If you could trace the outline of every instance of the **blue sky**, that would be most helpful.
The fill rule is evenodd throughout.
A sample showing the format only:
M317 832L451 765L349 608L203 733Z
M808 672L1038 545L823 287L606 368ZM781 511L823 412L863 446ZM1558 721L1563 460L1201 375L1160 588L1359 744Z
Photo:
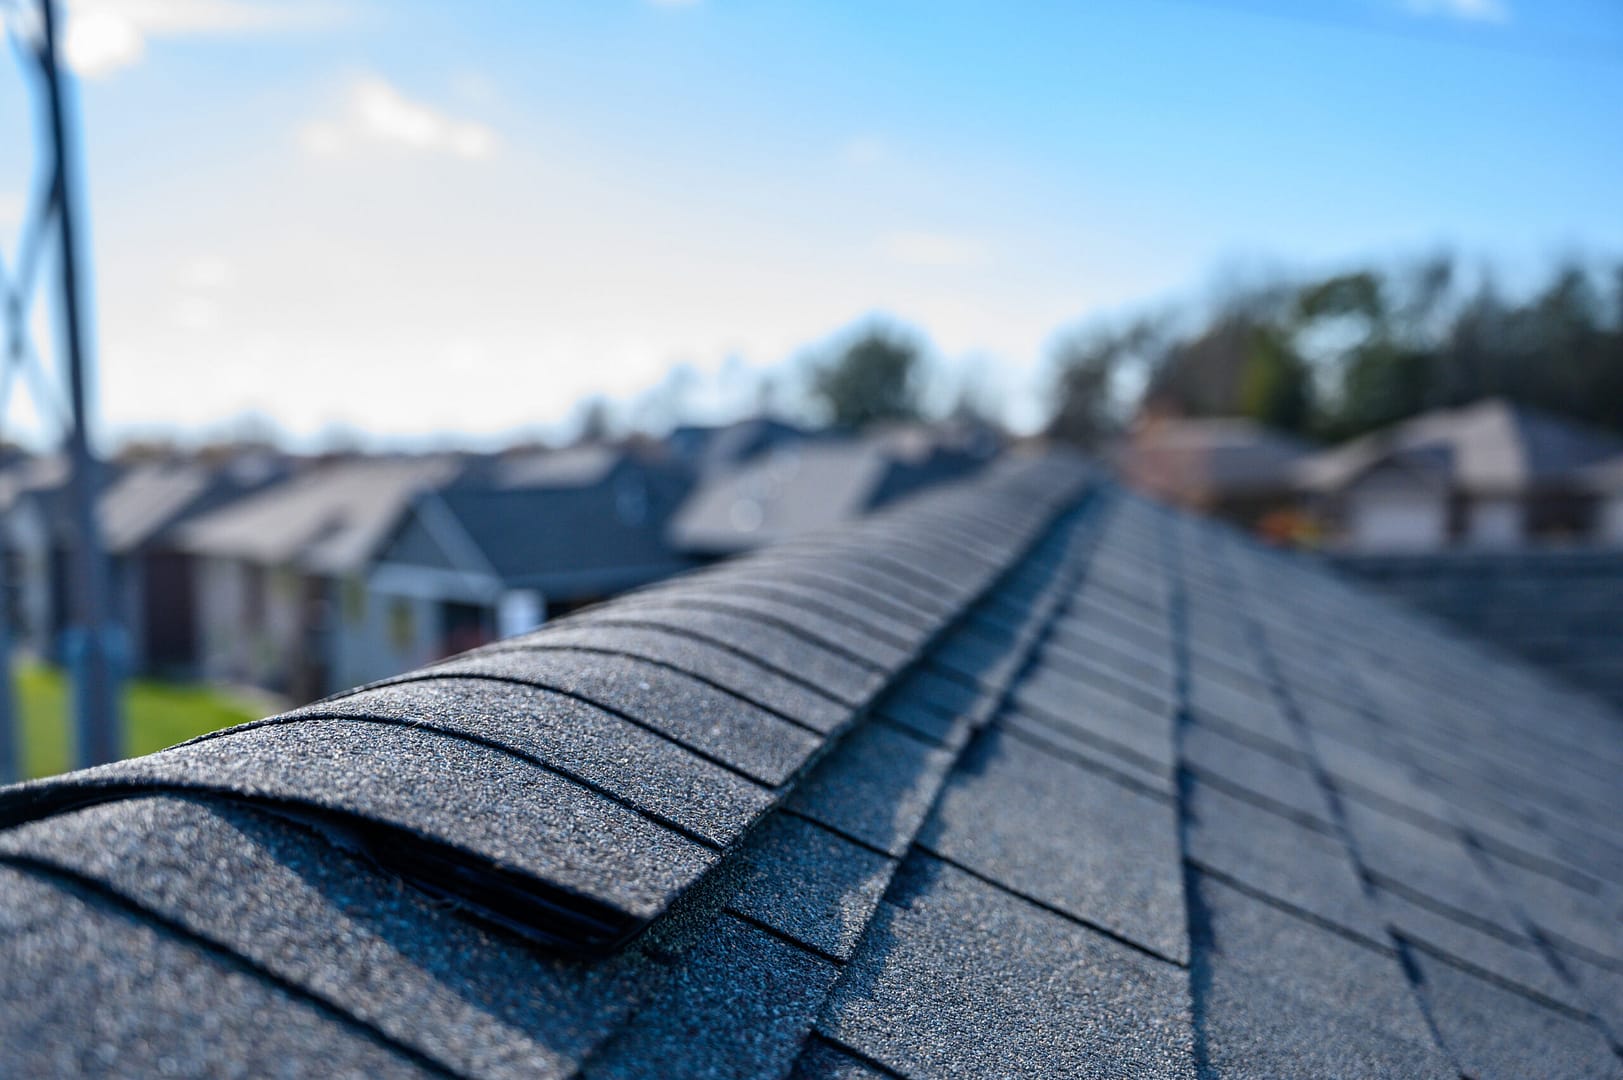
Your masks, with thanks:
M1057 332L1091 318L1207 292L1259 267L1320 269L1451 249L1525 280L1563 254L1623 255L1623 5L1607 0L1140 0L1105 3L722 0L451 4L350 0L78 0L70 5L70 53L79 69L96 280L103 431L112 439L165 428L197 432L253 409L307 439L342 423L397 441L457 434L490 438L564 418L582 394L632 395L683 362L708 375L776 364L874 312L917 326L951 369L976 370L1026 423L1037 417L1044 360ZM0 107L0 212L12 234L28 177L26 114L14 93ZM8 416L15 433L40 428L25 399Z

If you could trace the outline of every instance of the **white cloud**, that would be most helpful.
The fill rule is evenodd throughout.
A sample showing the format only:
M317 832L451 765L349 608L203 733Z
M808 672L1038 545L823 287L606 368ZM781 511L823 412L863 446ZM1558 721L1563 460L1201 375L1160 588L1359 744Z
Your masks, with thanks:
M239 36L329 25L344 15L336 4L320 2L261 3L250 0L70 0L62 48L68 64L84 78L101 78L139 62L145 56L149 40L190 36Z
M975 244L966 238L948 233L925 231L896 231L880 237L877 245L880 254L892 261L906 265L931 268L956 268L970 266L980 260L981 252Z
M1510 9L1505 0L1405 0L1405 7L1416 15L1446 17L1467 21L1501 23L1509 21Z
M486 158L495 152L500 139L492 128L480 123L453 117L440 110L407 97L391 83L376 74L357 77L348 88L341 114L337 119L308 123L300 133L300 143L306 152L316 156L335 156L364 144L390 146L415 152L444 154L467 159Z

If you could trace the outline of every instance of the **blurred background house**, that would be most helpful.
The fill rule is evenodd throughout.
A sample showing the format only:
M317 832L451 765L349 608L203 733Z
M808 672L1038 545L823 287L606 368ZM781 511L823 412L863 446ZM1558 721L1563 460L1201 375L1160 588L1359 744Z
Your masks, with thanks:
M1117 453L1117 466L1126 484L1167 503L1234 522L1246 528L1258 528L1270 515L1297 508L1296 468L1313 448L1303 439L1267 428L1250 418L1228 417L1199 419L1153 418L1132 427Z
M685 569L693 564L666 541L666 527L693 483L687 465L653 447L590 445L555 451L530 451L472 463L456 482L419 493L384 535L369 561L365 588L344 611L346 646L332 668L334 686L351 686L533 628L545 620Z
M178 533L177 546L196 560L194 617L201 646L197 665L203 679L262 687L301 701L321 696L332 686L332 672L345 666L344 653L360 635L345 628L365 624L375 636L386 636L386 614L366 602L365 573L376 546L418 492L449 482L464 465L458 456L349 458L310 466L281 483L228 504L188 524Z
M1305 458L1296 469L1302 495L1339 548L1358 551L1434 551L1452 548L1515 549L1532 545L1605 543L1609 538L1607 510L1597 489L1597 465L1623 454L1623 438L1522 405L1495 399L1460 408L1427 413Z

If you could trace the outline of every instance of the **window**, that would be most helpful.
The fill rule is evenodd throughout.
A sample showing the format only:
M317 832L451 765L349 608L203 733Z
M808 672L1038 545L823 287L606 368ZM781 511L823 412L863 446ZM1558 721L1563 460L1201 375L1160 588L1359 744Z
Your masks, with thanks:
M389 601L387 622L390 643L397 651L404 652L414 647L417 638L415 612L409 600L405 598L396 597Z
M346 624L356 626L362 623L366 616L367 591L364 580L357 576L351 576L344 579L342 587L342 611Z

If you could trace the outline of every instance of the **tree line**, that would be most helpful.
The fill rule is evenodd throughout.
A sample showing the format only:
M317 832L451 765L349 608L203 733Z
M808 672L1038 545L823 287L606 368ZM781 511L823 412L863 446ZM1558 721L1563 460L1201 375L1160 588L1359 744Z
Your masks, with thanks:
M1603 271L1577 264L1562 265L1526 297L1509 298L1487 277L1467 286L1454 260L1437 258L1398 269L1371 268L1250 288L1230 295L1199 320L1167 313L1084 329L1063 339L1054 356L1052 436L1093 447L1110 438L1131 416L1246 417L1283 431L1329 442L1346 439L1426 411L1498 396L1601 427L1623 432L1623 264Z

